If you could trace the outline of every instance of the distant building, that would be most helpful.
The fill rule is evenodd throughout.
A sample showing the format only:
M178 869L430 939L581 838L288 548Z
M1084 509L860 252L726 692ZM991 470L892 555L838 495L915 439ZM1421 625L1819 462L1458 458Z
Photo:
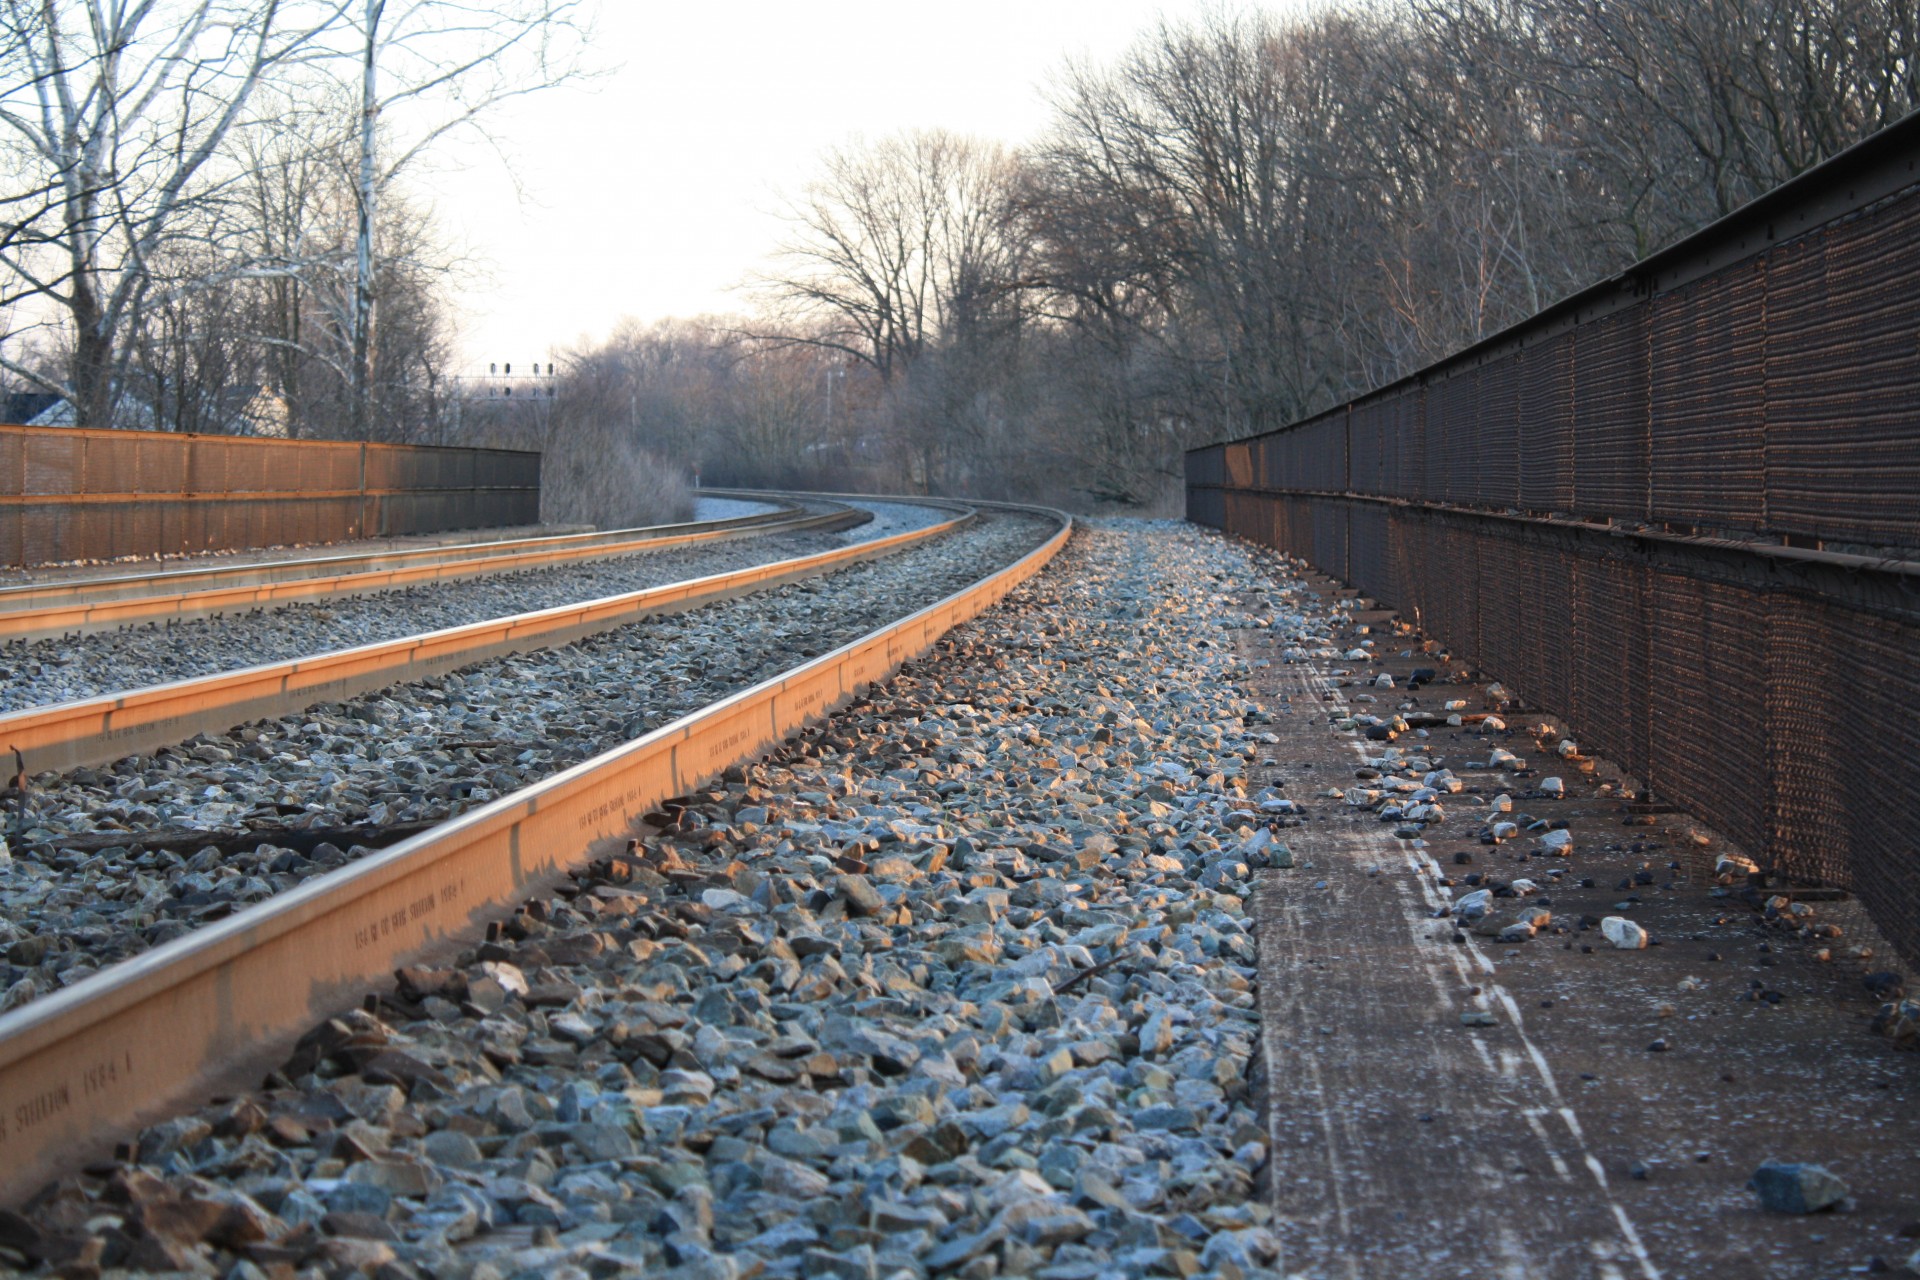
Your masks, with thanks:
M63 398L53 393L25 391L0 393L0 422L33 425L52 425L38 421L41 417L57 407L63 408L67 405Z
M221 388L202 409L196 427L204 433L279 438L286 438L288 417L284 402L259 384L238 384ZM0 392L0 421L47 427L70 427L76 424L73 405L62 396L41 392ZM119 429L168 431L176 427L173 414L155 412L156 392L150 380L137 373L131 377L112 426Z

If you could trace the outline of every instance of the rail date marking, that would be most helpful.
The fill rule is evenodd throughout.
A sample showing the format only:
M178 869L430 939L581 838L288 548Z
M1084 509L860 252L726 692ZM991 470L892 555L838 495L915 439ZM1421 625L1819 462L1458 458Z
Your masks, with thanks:
M366 948L384 940L459 900L464 894L464 877L395 905L367 904L364 909L371 912L353 931L353 944L356 950Z
M641 798L641 788L637 785L630 786L619 796L606 800L582 813L578 821L579 829L595 828L608 819L617 816L624 821Z
M133 1062L130 1050L123 1049L118 1057L106 1058L85 1068L82 1073L82 1089L85 1097L92 1098L105 1093L131 1080L133 1072Z
M135 1064L130 1050L122 1049L79 1069L77 1089L73 1079L47 1088L23 1100L0 1107L0 1146L5 1146L14 1136L23 1136L44 1123L72 1109L76 1101L91 1102L110 1092L131 1084L134 1078Z
M709 764L724 756L728 756L738 747L749 740L752 734L751 728L744 727L735 731L725 738L710 744L707 754Z
M185 722L186 718L180 715L121 727L115 727L104 730L99 736L104 741L122 741L142 734L171 732Z

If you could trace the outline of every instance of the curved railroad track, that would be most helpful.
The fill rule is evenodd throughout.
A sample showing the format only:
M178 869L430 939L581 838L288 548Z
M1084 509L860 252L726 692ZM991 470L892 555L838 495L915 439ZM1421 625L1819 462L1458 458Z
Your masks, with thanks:
M558 565L772 534L848 528L869 517L844 503L813 501L804 506L788 502L771 511L704 522L280 560L203 565L155 573L67 579L0 587L0 642L71 636L136 625L214 616L301 601L316 601Z
M306 732L317 699L332 726L361 723L376 742L409 720L404 693L343 703L355 690L406 686L458 713L431 729L442 744L468 732L474 708L447 693L486 682L495 695L486 723L513 703L579 704L597 687L641 711L656 701L671 717L600 717L560 752L545 738L519 740L514 771L496 758L521 733L542 732L537 718L504 727L493 744L449 750L429 828L382 850L270 863L257 875L269 894L215 918L0 1016L0 1112L13 1118L0 1142L0 1191L17 1196L133 1124L266 1063L315 1018L352 1001L371 978L473 936L488 919L590 855L618 848L641 816L842 705L1039 570L1065 542L1071 521L1057 512L976 504L941 524L789 561L424 637L291 663L107 699L76 715L72 707L0 718L0 737L64 717L73 756L117 760L113 771L55 782L48 794L72 800L103 778L147 781L110 734L173 741L252 718L232 744ZM728 650L751 657L727 673L682 670L679 683L635 696L645 664L622 666L623 637L658 658L697 644L709 663ZM60 859L58 835L44 849L55 872L100 880L105 853ZM355 818L354 806L306 803L298 816L311 827ZM754 619L776 618L774 646L741 646L739 637ZM178 762L199 758L169 749L165 756L189 791L202 777ZM572 681L537 700L535 665ZM642 636L649 628L697 620L698 630ZM34 937L58 936L63 923L48 913ZM681 621L659 615L729 601ZM114 856L134 859L136 831ZM368 769L394 768L394 757L372 757ZM581 634L613 630L578 646Z

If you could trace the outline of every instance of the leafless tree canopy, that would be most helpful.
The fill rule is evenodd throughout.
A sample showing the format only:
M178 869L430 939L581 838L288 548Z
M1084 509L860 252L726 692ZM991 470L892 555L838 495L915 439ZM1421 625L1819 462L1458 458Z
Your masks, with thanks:
M1497 330L1717 217L1910 111L1920 96L1917 0L1336 0L1298 18L1226 10L1150 28L1113 63L1067 66L1051 81L1052 124L1021 150L936 129L848 142L795 197L748 316L631 326L568 357L540 399L473 407L450 392L442 281L452 262L406 182L421 151L506 99L578 72L578 0L0 0L0 315L49 322L40 343L0 331L0 361L15 379L69 396L80 419L215 430L258 419L262 401L291 433L517 440L549 449L552 477L633 468L737 482L916 488L1169 510L1184 445L1273 426L1389 380Z
M3 0L7 61L15 76L0 91L0 127L4 127L9 170L54 198L31 210L1 261L0 306L37 298L63 309L68 347L64 380L55 388L70 398L81 422L109 422L131 357L128 335L156 286L164 256L217 250L217 230L194 214L219 199L221 152L264 81L307 56L337 13L322 0L206 0L185 6L149 0L139 2ZM15 371L45 382L45 372L14 365Z
M134 425L183 430L254 430L366 438L435 439L448 427L448 330L441 285L453 261L407 181L420 158L455 129L482 128L498 105L580 73L582 0L41 0L0 0L0 317L0 369L24 386L62 396L80 425Z
M1010 286L1013 261L1008 235L1011 157L997 145L937 131L917 132L833 151L823 161L823 173L788 214L794 233L778 254L783 271L769 274L762 283L775 307L818 321L814 329L781 329L788 340L827 347L867 366L888 383L944 337L988 323L1001 293Z
M1396 377L1505 326L1726 212L1910 111L1920 96L1912 0L1408 0L1328 6L1303 19L1228 13L1155 27L1113 65L1072 65L1052 84L1053 126L1019 155L943 134L914 134L836 151L792 211L793 233L764 284L776 316L753 332L842 352L855 387L839 399L866 453L894 483L1147 504L1166 494L1185 443L1272 427Z

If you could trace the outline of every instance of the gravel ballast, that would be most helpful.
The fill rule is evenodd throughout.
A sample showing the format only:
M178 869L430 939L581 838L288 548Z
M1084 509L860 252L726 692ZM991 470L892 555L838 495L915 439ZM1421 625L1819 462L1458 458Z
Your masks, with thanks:
M345 863L365 850L325 843L298 853L265 832L236 853L195 847L137 852L138 833L184 829L209 832L431 824L550 775L938 600L1029 551L1053 529L1051 520L991 512L970 527L838 573L678 615L655 617L568 646L488 661L440 677L187 741L157 754L35 779L26 821L10 828L11 857L0 869L0 1011L16 1006ZM62 852L61 840L99 836L114 842L98 852Z
M1267 1153L1253 1085L1255 951L1243 898L1291 804L1244 782L1263 735L1224 629L1242 624L1229 603L1255 574L1243 548L1180 525L1128 525L1084 529L1051 568L874 695L776 756L713 785L667 829L518 911L492 941L431 968L405 971L378 1003L317 1027L263 1090L145 1130L127 1159L49 1188L5 1236L19 1260L253 1276L272 1266L389 1277L745 1277L1259 1275L1277 1249L1252 1187Z
M859 504L875 513L873 521L839 533L804 532L629 554L620 557L159 625L155 624L70 638L0 643L0 713L92 697L280 661L649 588L806 555L927 526L952 517L953 512L914 505L876 502Z

